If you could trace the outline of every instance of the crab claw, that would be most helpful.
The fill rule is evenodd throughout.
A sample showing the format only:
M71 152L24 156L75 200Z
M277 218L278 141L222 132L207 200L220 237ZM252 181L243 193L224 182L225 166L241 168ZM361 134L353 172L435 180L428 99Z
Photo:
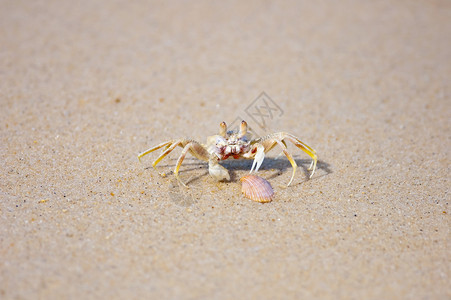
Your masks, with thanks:
M265 155L265 150L264 146L260 144L256 144L257 151L255 155L254 159L250 172L251 174L253 171L255 166L255 171L256 173L259 169L264 159Z
M230 176L228 170L219 164L216 160L212 159L210 159L209 162L209 174L218 181L227 180L225 181L230 181Z

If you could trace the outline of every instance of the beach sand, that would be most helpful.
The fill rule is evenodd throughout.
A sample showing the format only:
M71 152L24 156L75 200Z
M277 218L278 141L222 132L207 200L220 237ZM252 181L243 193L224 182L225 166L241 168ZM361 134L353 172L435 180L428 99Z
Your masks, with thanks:
M451 103L450 99L451 5L448 1L348 1L332 2L287 1L165 2L135 1L1 1L0 5L0 177L0 299L450 299L450 163ZM286 188L293 169L277 147L268 154L258 174L269 181L276 191L273 201L262 205L242 196L239 178L248 173L253 161L229 160L222 164L230 170L231 182L215 182L208 174L208 165L187 154L179 175L190 189L179 186L172 171L182 148L177 148L157 166L167 176L161 177L151 166L159 153L152 153L138 161L137 154L166 140L188 137L204 143L207 137L217 133L222 120L232 125L245 118L256 136L282 130L293 134L316 150L319 158L317 173L309 180L310 157L288 142L288 147L299 166L292 185Z

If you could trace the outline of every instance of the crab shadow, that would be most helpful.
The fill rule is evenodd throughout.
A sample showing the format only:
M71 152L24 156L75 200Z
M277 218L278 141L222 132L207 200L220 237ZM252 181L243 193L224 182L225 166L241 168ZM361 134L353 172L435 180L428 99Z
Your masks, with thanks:
M292 169L291 163L286 159L280 158L266 157L260 167L259 171L275 171L265 179L272 179L280 176L290 169ZM186 158L180 169L179 175L201 169L206 170L200 174L197 171L195 176L191 176L185 183L186 184L195 183L203 177L209 174L208 169L208 163L203 162L193 158ZM249 172L252 166L253 160L240 159L238 160L228 160L221 162L221 165L225 167L229 171L230 177L230 181L233 182L238 180L238 172L245 170ZM318 178L329 175L332 172L330 164L320 160L317 161L317 167L314 178ZM311 161L310 159L301 159L293 157L298 167L298 171L302 170L306 179L310 177L310 171L308 171ZM173 164L167 164L159 166L160 171L167 168L171 168L171 171L166 173L168 175L173 175L173 170L175 163ZM321 174L317 174L319 170L322 170ZM145 169L151 168L150 166Z
M266 179L271 179L276 178L289 171L291 176L292 164L286 159L280 158L266 157L263 162L258 171L273 171ZM239 160L237 161L225 161L222 165L229 170L231 181L235 181L239 179L237 171L250 171L253 161L251 160ZM298 168L297 167L298 173L301 169L306 179L310 177L310 171L307 170L311 163L311 159L304 159L294 158ZM314 177L320 177L325 176L332 173L331 169L329 164L325 162L319 160L317 163L317 167L316 171L321 170L325 172L319 176Z

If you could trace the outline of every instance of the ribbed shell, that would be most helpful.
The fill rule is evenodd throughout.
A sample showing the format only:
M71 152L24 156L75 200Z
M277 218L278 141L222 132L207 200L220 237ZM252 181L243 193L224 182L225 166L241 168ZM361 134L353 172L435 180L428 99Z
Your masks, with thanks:
M254 201L262 203L269 202L271 201L274 194L273 189L270 184L267 180L261 177L254 175L245 175L240 180L242 183L242 193L248 198Z

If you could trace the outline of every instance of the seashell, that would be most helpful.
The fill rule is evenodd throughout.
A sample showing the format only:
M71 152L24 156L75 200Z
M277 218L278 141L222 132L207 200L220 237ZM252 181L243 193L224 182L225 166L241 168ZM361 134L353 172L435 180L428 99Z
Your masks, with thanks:
M270 202L274 194L273 189L270 184L267 180L261 177L254 175L246 175L240 178L241 183L242 181L242 192L244 196L254 201L262 203Z

